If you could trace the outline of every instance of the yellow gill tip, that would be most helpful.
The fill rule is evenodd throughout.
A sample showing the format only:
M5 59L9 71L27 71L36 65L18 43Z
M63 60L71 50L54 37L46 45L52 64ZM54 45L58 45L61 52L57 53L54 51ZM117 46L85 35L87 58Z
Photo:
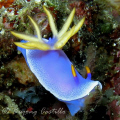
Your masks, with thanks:
M87 66L85 66L87 72L88 73L86 74L91 73L89 67Z
M72 63L71 68L73 77L76 77L77 75L75 69L75 68Z

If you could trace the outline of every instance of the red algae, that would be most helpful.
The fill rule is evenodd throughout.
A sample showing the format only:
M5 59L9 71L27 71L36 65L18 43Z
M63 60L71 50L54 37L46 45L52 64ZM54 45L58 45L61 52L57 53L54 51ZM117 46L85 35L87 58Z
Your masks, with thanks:
M85 23L84 24L88 25L89 24L93 21L90 20L92 19L92 15L90 7L86 6L85 2L81 1L76 1L70 4L70 9L73 9L75 6L76 10L75 14L78 19L79 19L85 16L86 20L85 18Z
M117 100L112 101L109 105L109 109L107 113L110 117L110 120L120 120L120 115L119 117L120 113L120 105L119 105Z
M0 3L0 7L1 9L3 5L6 9L7 8L11 5L12 5L12 3L16 0L2 0Z

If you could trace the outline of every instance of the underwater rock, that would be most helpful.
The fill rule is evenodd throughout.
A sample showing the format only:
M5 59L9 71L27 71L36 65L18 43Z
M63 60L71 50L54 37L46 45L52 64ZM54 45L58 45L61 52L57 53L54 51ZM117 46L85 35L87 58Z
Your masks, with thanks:
M34 75L29 69L23 57L18 58L20 57L17 58L15 59L10 62L9 63L7 66L8 68L12 68L15 74L15 76L18 80L20 83L25 85L30 84L30 83L36 85L34 84L39 85L38 81Z
M14 43L13 43L15 39L12 38L14 37L9 37L9 34L6 33L6 36L0 39L0 65L4 64L5 63L8 61L9 61L17 55L16 47Z
M25 100L25 102L27 102L34 103L34 104L38 102L40 99L38 95L36 94L35 87L30 87L29 89L22 91L16 91L15 90L14 95L19 97Z
M120 120L120 105L118 100L115 100L110 103L109 104L109 108L107 113L110 117L110 120Z
M120 0L106 0L109 4L118 10L119 10L120 6Z
M7 89L11 87L15 80L15 76L14 71L10 68L6 68L8 67L1 66L0 71L0 90Z
M120 76L119 78L120 74L120 73L117 73L113 78L114 83L115 93L116 95L120 95Z
M73 9L75 7L76 9L76 13L75 14L77 18L78 19L82 18L84 15L86 19L85 18L85 23L83 23L87 25L90 24L92 21L92 12L90 7L88 6L87 5L84 1L75 1L71 3L70 3L69 7L70 5L70 9Z
M0 94L0 119L2 120L6 120L15 119L15 118L19 120L19 119L24 120L26 120L22 114L19 108L18 109L18 105L14 102L15 101L8 96L1 93Z

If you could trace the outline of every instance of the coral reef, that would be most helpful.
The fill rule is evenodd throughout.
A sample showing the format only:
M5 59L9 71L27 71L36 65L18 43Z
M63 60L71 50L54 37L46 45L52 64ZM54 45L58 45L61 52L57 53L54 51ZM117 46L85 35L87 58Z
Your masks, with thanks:
M120 102L120 62L120 25L120 15L119 6L120 8L119 0L84 0L80 1L74 0L75 1L65 0L66 1L60 0L12 0L8 1L2 0L0 3L0 68L0 119L2 120L27 119L40 120L38 119L45 120L61 119L66 120L97 120L120 120L119 112L120 108L119 106ZM92 78L101 82L103 86L103 94L97 92L96 95L89 98L89 104L84 109L78 113L73 117L69 114L68 110L65 105L57 100L38 83L35 77L28 68L22 55L17 51L16 47L13 42L18 41L17 39L13 37L10 33L11 30L17 30L15 31L25 32L28 34L35 33L31 29L31 25L28 21L27 15L32 16L41 27L43 37L47 38L51 36L51 31L45 14L43 11L42 5L46 5L54 14L53 15L56 20L57 28L60 30L72 8L76 7L76 14L73 22L71 26L75 25L83 16L87 17L83 27L78 34L74 35L65 46L63 49L72 62L83 77L86 77L86 73L85 66L89 66L91 70ZM41 114L41 110L44 107L49 111L55 108L64 108L65 114L46 114L48 113ZM7 114L3 113L3 112L7 111Z
M108 4L112 5L115 9L119 10L120 6L120 0L107 0Z
M16 47L13 42L14 42L15 38L14 40L13 37L9 37L9 34L8 36L9 33L6 33L6 37L0 39L0 65L4 65L4 63L6 63L9 59L9 62L12 58L13 60L13 57L17 54L16 49Z

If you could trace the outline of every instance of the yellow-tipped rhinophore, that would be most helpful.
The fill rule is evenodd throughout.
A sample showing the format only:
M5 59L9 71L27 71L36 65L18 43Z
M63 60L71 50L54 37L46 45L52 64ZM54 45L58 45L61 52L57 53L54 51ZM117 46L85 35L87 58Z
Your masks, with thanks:
M18 42L14 42L15 45L25 49L37 49L33 47L29 47L25 45L23 44L25 43Z
M83 17L75 27L75 29L72 35L72 36L78 32L82 26L85 20L85 17Z
M39 42L26 42L28 43L24 43L22 44L28 47L35 47L36 49L45 50L50 50L50 46L46 44L42 43L39 44Z
M67 42L70 38L71 37L79 31L79 30L82 26L85 20L85 17L83 18L82 19L74 28L74 31L73 29L72 31L73 27L72 28L70 31L71 31L71 32L67 34L67 32L63 34L60 38L58 36L58 40L54 47L57 49L61 49ZM72 20L72 17L71 18ZM65 25L66 25L66 24L65 23ZM64 26L63 27L64 29ZM59 33L58 34L59 36ZM66 35L66 36L65 37L65 35ZM59 43L59 41L60 41L60 42ZM62 44L61 45L61 43L62 43Z
M49 22L51 29L53 33L53 39L55 39L56 37L57 41L53 44L55 45L51 45L48 40L48 43L43 40L45 39L42 39L41 34L39 27L35 21L29 16L28 17L32 23L36 31L37 35L37 37L31 36L32 35L27 35L25 34L12 31L11 32L13 35L19 38L27 41L26 43L16 42L14 43L18 46L22 48L28 49L32 49L47 50L55 50L62 49L62 48L67 42L70 38L71 37L78 32L78 31L82 26L85 20L85 16L76 26L74 26L68 31L67 31L73 19L75 12L75 8L73 9L68 18L64 24L61 30L58 33L54 22L54 21L53 17L48 9L44 6L43 7L43 8L48 17Z
M53 37L56 37L58 33L56 27L53 17L49 10L47 10L47 9L44 5L43 8L48 17L49 22L53 35Z
M71 68L73 76L74 77L78 76L77 75L75 69L76 68L72 65L71 64Z
M11 34L20 39L24 39L24 40L32 42L37 41L39 41L39 39L33 36L24 34L23 33L19 33L14 31L11 31Z
M45 50L49 50L50 49L50 45L49 47L48 45L43 43L39 44L39 42L30 42L24 43L18 42L14 42L14 44L22 48L29 49L39 49L44 51Z
M74 32L75 26L73 26L71 30L65 33L64 34L61 38L62 39L60 39L55 43L54 47L55 49L59 49L63 47L67 42L70 38L72 33Z
M28 15L28 17L32 23L36 31L37 35L38 38L40 42L43 42L41 35L41 33L39 27L35 21Z
M62 28L59 32L58 34L58 38L60 38L68 29L73 19L75 12L75 8L74 8L67 19Z
M87 74L91 73L89 67L88 66L84 67L86 68Z

